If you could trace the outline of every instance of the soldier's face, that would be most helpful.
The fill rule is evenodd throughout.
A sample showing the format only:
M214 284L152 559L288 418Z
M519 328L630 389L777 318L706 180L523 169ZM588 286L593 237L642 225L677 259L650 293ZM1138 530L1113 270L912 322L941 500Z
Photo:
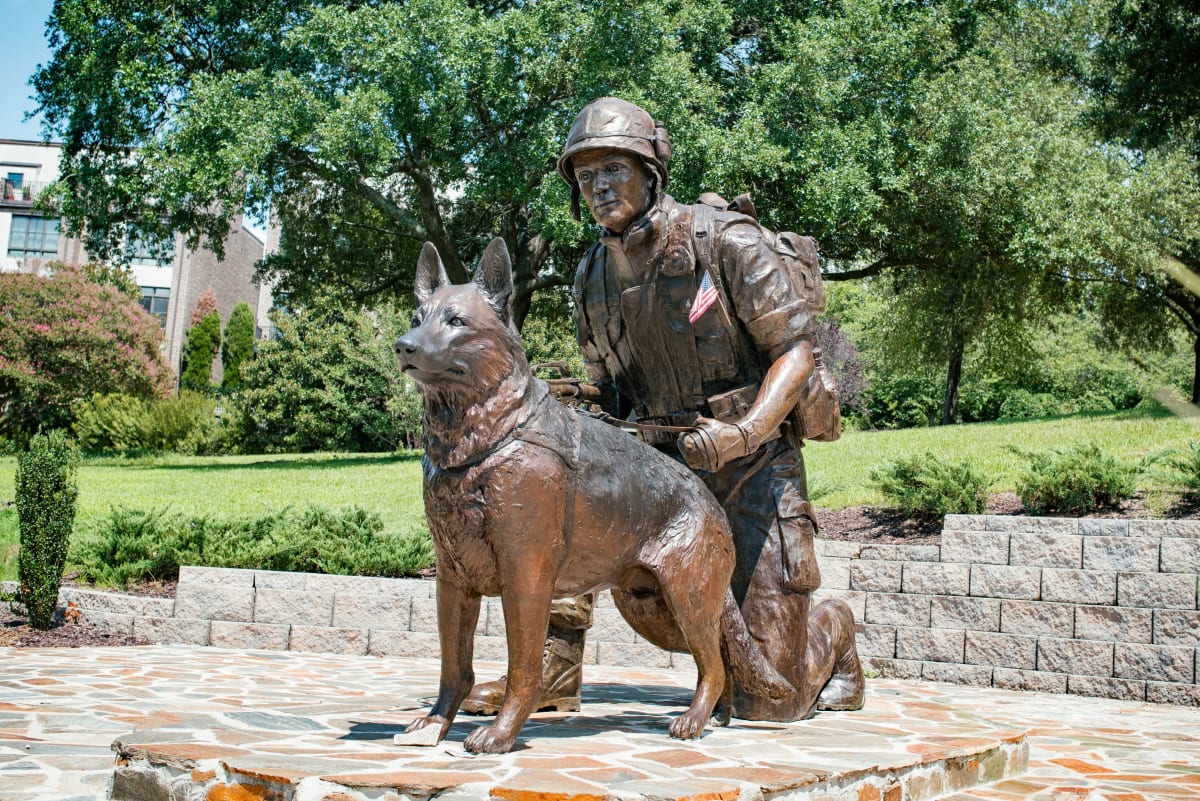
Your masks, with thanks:
M597 223L615 233L622 232L648 209L652 202L653 179L641 161L635 157L620 151L606 150L585 151L574 158L573 167L583 200Z

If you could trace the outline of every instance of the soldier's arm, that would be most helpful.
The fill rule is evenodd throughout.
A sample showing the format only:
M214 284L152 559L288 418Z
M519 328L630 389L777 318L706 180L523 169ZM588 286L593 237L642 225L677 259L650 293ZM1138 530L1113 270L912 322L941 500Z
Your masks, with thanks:
M774 360L765 375L755 402L745 416L736 423L746 441L747 453L752 453L784 422L801 397L805 384L815 367L811 341L806 337L788 344Z

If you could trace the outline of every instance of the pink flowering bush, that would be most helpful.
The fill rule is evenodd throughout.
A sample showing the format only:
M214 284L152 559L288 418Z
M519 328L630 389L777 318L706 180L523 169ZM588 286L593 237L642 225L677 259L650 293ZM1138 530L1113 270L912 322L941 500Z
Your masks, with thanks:
M162 397L173 387L173 377L161 354L162 331L156 319L142 309L136 300L112 286L102 286L88 279L79 269L55 263L50 277L25 274L0 274L0 435L22 438L42 428L47 430L70 425L73 404L98 392L119 392L142 397Z

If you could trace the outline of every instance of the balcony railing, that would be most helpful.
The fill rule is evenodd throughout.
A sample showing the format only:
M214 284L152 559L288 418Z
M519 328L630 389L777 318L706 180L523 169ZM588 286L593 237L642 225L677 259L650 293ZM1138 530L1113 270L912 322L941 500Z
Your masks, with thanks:
M7 179L2 179L2 192L0 192L0 202L6 204L31 205L41 192L49 186L49 182L37 182L25 181L18 184Z

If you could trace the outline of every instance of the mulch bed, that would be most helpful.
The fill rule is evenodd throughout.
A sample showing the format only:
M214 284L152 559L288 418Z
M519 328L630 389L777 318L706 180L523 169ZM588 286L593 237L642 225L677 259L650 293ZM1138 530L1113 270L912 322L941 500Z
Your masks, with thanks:
M882 544L936 544L940 542L942 523L941 518L913 518L893 508L858 506L835 510L817 508L820 535L823 539ZM0 647L69 647L115 645L144 645L148 642L135 637L105 634L85 625L67 621L47 631L38 631L30 628L25 620L0 603ZM1086 517L1103 518L1136 518L1164 517L1168 519L1200 519L1200 493L1186 495L1164 512L1152 512L1147 506L1145 496L1140 493L1116 510L1096 513ZM995 515L1022 515L1025 510L1016 494L1010 492L991 495L986 512ZM136 583L122 592L162 597L175 596L176 581ZM423 577L432 577L434 570L430 568L420 572ZM66 576L63 584L77 584L74 577Z

